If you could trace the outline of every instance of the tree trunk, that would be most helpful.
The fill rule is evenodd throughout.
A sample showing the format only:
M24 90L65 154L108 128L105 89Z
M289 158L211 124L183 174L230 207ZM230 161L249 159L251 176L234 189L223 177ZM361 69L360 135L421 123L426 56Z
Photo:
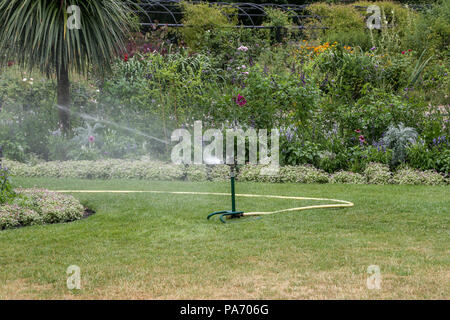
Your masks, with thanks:
M69 111L71 101L70 92L70 84L69 80L68 69L66 65L61 65L57 73L57 97L58 113L60 125L65 136L69 133L70 129L70 109Z

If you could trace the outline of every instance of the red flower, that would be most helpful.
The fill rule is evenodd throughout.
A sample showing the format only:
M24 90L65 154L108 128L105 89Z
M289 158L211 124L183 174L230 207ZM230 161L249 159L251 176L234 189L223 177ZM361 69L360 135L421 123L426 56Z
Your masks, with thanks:
M402 51L402 54L405 54L405 51Z
M408 49L408 52L411 52L412 50L413 49Z
M243 106L247 103L246 99L241 95L239 93L235 99L236 104L238 104L239 106Z
M12 61L8 61L7 64L8 68L9 67L13 66L14 62Z
M129 61L128 60L128 54L125 54L123 60L125 62Z

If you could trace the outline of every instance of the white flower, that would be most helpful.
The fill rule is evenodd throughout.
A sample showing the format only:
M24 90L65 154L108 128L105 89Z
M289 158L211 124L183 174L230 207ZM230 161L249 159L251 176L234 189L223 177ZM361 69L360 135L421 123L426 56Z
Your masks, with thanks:
M27 81L27 78L23 78L23 82Z
M30 81L33 81L35 79L31 78L30 77Z
M245 46L241 46L236 50L241 51L242 51L246 52L248 49L249 48Z

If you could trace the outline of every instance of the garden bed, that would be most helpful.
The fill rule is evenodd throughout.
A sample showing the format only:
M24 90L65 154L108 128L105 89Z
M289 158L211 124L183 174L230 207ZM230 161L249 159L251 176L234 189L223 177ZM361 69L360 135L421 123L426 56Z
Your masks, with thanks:
M8 160L5 162L12 176L22 177L73 178L96 179L137 179L159 181L226 181L229 177L229 167L225 165L179 165L148 160L132 161L113 159L115 160L81 161L55 161L38 163L34 165L30 165ZM241 181L266 182L327 183L366 184L400 184L423 185L448 185L450 181L449 177L432 170L422 171L402 167L392 173L388 166L378 163L369 163L361 173L346 171L339 171L331 174L310 165L284 166L276 173L271 175L263 174L262 169L264 165L239 165L237 179Z
M61 194L44 189L30 188L32 189L16 189L13 196L8 201L0 206L0 230L15 228L33 225L38 225L58 223L75 221L89 216L95 213L93 210L86 208L76 199L73 196Z

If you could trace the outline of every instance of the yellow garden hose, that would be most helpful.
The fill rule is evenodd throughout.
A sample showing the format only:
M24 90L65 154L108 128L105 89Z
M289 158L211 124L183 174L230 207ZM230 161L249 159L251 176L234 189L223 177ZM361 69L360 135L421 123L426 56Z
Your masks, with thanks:
M243 197L266 198L278 199L301 200L326 201L335 202L332 204L315 205L283 209L274 211L260 212L248 212L242 213L242 216L249 216L266 215L284 212L326 208L341 208L354 206L355 205L351 202L343 200L323 198L302 197L290 196L268 195L248 194L236 194L237 197ZM117 190L58 190L59 193L142 193L165 194L194 195L206 195L229 196L231 195L228 193L196 192L172 191L149 191Z

